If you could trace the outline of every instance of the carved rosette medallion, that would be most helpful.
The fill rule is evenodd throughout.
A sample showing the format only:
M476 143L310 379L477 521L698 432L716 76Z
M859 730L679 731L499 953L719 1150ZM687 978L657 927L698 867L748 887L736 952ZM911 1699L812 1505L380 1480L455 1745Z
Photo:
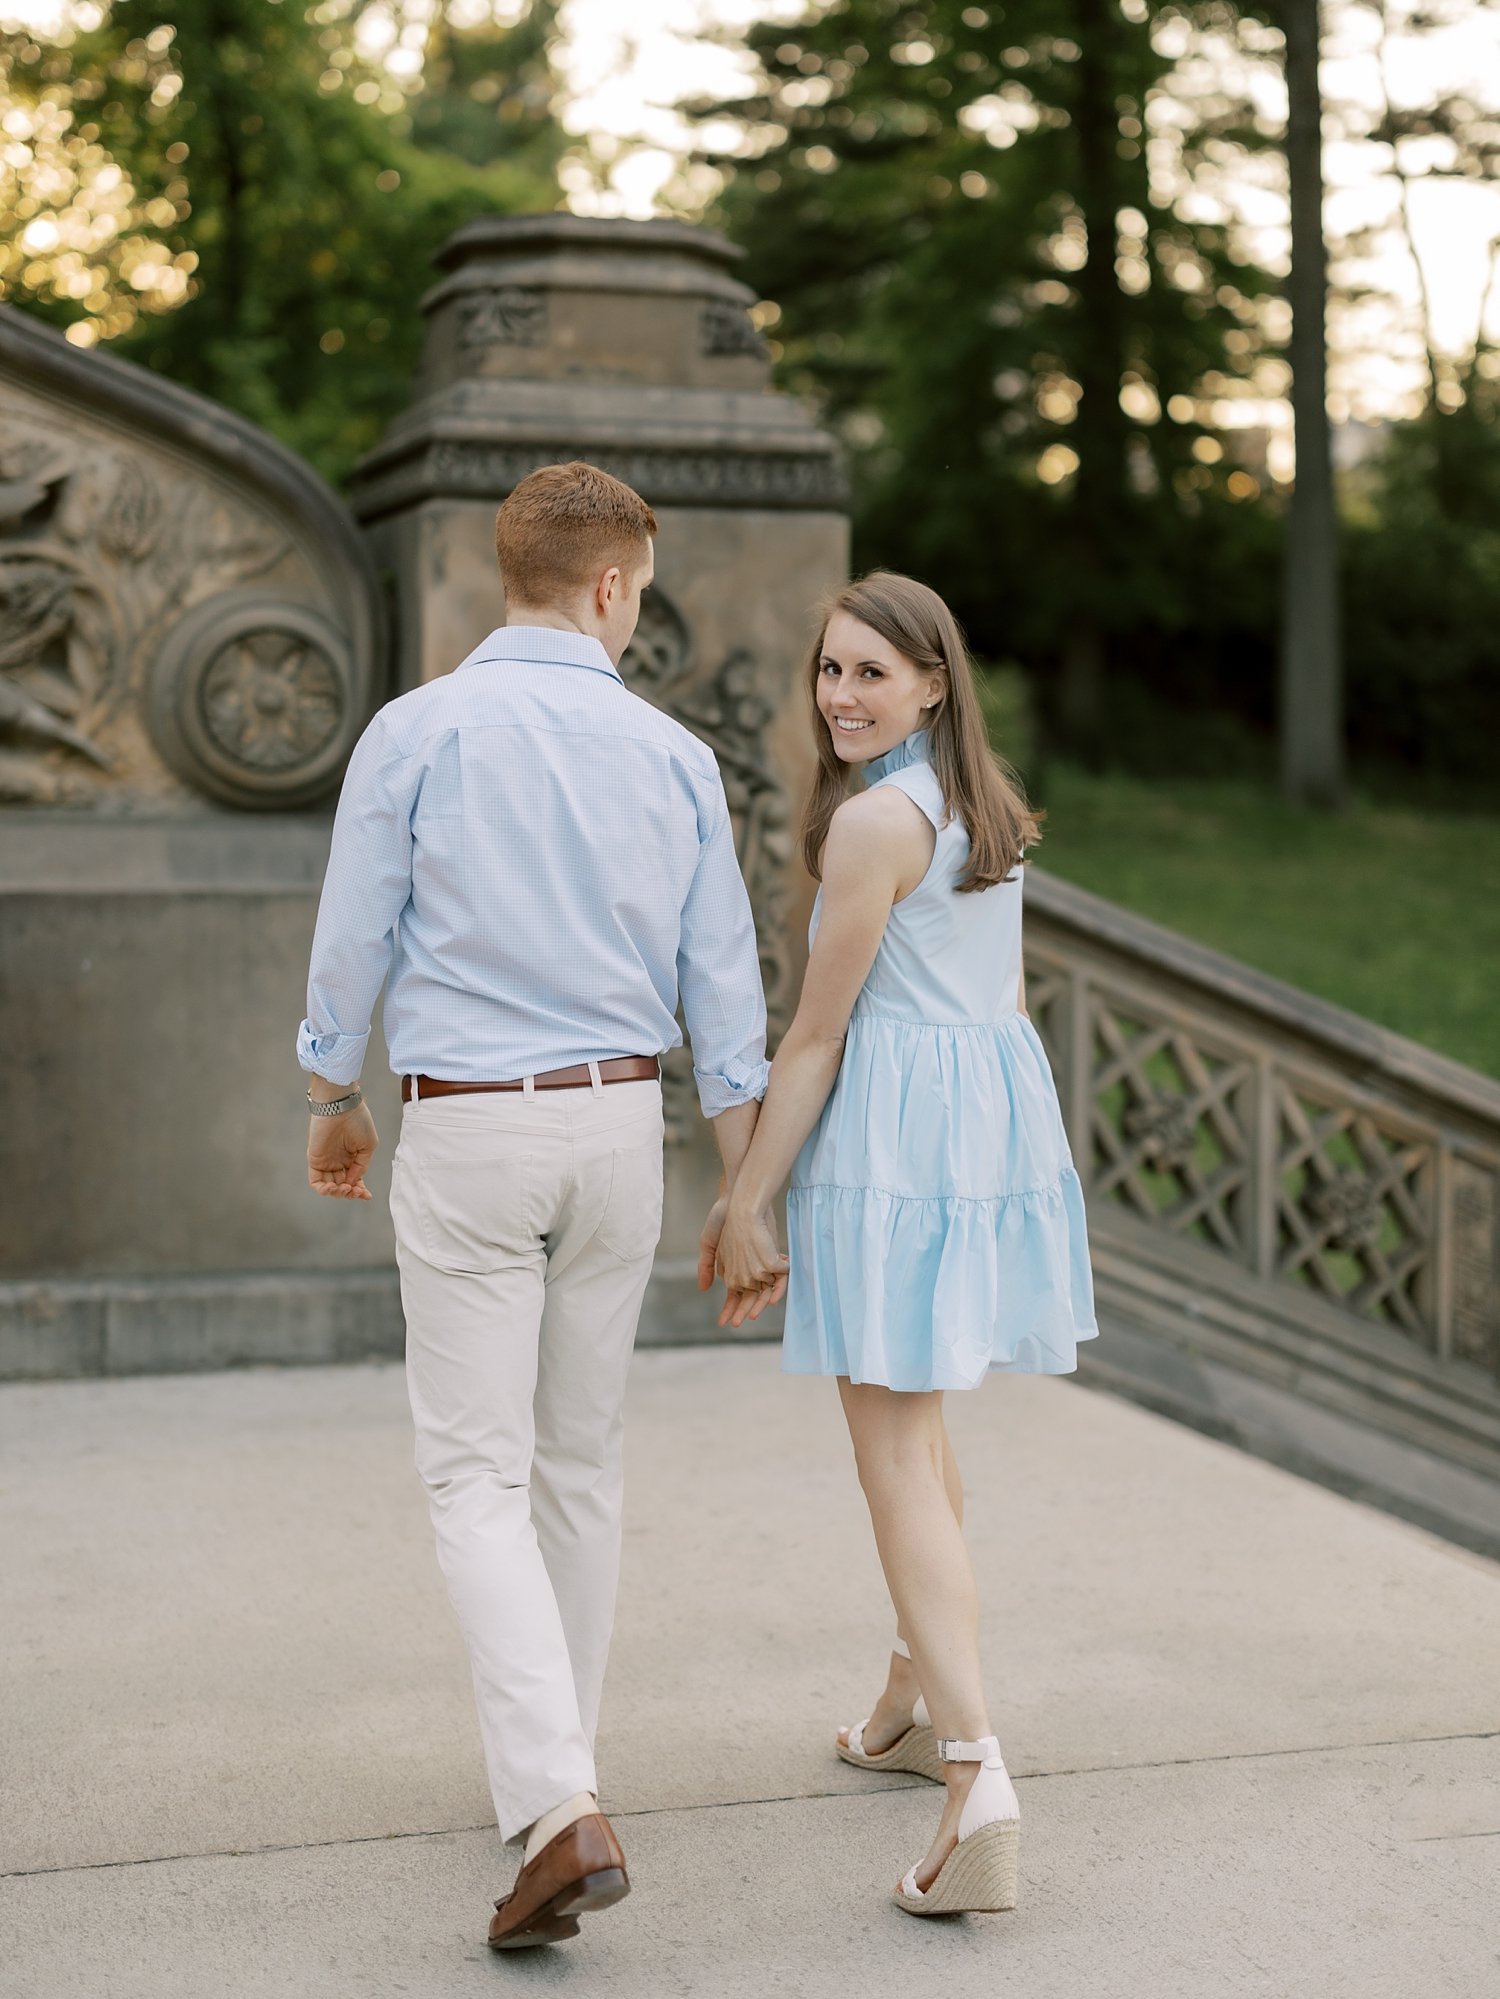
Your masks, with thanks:
M273 807L302 803L320 794L347 750L349 665L345 640L330 623L311 610L248 593L204 603L174 627L154 669L149 715L153 737L167 762L197 787L230 803Z
M281 772L300 765L322 752L337 733L344 710L336 668L310 640L275 630L253 632L226 645L206 664L199 693L205 729L219 747L248 770Z

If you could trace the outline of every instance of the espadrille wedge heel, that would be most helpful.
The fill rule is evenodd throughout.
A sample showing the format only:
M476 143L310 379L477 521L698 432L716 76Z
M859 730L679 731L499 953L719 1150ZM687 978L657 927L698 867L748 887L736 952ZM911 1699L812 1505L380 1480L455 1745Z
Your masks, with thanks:
M849 1728L846 1741L835 1740L835 1753L847 1763L862 1769L909 1772L941 1784L944 1780L935 1736L924 1700L919 1695L914 1705L912 1726L892 1744L876 1755L866 1751L863 1742L864 1730L869 1726L869 1717ZM892 1648L897 1655L909 1661L911 1656L906 1643L897 1635Z
M912 1726L896 1742L878 1754L868 1753L863 1746L863 1733L869 1718L851 1727L847 1742L834 1741L837 1755L847 1763L866 1770L910 1772L941 1784L944 1780L935 1735L919 1699Z
M981 1762L961 1815L958 1842L925 1892L917 1886L916 1869L910 1869L894 1896L898 1906L920 1916L1010 1910L1016 1906L1018 1891L1019 1805L1002 1759L997 1739L992 1736L973 1742L938 1739L941 1762Z

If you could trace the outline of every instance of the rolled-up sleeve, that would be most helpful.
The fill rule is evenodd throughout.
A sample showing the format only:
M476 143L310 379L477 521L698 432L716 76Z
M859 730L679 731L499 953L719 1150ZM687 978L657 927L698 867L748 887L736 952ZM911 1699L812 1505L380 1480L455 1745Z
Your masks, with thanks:
M766 1011L752 909L735 852L732 825L718 773L703 782L699 805L699 856L682 914L678 969L679 990L694 1062L694 1074L704 1115L710 1119L737 1105L763 1097L770 1077L765 1049Z
M373 1009L392 962L395 926L410 896L412 851L410 778L405 761L397 752L381 716L375 717L357 744L343 782L312 948L306 1014L296 1040L300 1067L335 1083L351 1083L360 1075L370 1031Z

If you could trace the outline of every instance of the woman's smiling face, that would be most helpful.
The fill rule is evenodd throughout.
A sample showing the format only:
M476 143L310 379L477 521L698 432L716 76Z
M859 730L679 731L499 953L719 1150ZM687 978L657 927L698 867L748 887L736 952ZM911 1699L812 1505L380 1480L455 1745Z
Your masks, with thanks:
M830 619L823 638L817 686L817 704L840 760L851 764L868 762L892 749L921 726L942 692L942 675L918 668L878 633L845 611L837 611Z

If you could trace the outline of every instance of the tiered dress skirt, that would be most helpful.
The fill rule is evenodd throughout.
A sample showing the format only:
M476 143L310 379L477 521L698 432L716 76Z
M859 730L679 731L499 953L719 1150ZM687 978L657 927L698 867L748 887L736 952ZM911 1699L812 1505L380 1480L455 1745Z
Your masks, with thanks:
M998 1022L944 1026L883 1015L864 997L851 1018L839 1077L818 1123L795 1163L788 1206L789 1282L782 1364L787 1372L832 1375L906 1392L972 1388L991 1370L1059 1375L1075 1370L1077 1344L1096 1332L1083 1200L1046 1055L1031 1022L1019 1013Z

